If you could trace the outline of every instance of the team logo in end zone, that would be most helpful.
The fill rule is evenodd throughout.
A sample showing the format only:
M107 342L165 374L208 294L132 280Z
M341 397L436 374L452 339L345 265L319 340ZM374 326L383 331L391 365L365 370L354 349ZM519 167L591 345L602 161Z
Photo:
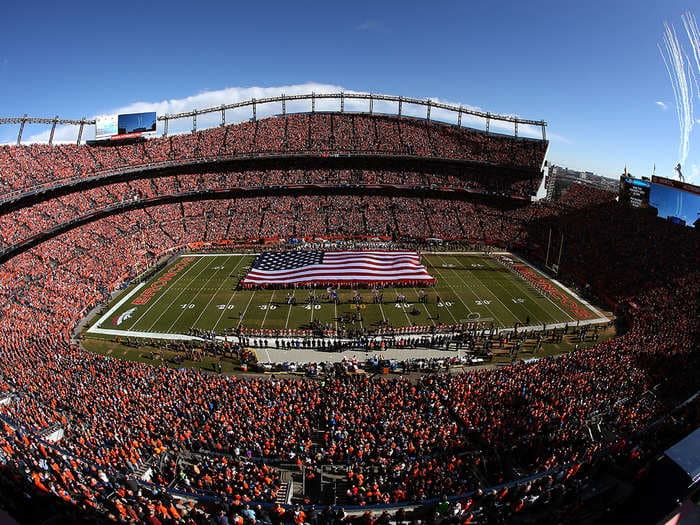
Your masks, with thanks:
M124 312L120 315L117 317L113 318L112 322L115 326L119 326L120 325L125 321L129 320L133 315L137 309L137 307L134 307Z

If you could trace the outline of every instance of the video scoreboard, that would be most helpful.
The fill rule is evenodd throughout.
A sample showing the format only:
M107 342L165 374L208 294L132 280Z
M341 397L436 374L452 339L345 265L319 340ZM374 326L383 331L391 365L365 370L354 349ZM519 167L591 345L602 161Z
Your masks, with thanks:
M645 208L649 207L649 201L651 184L648 180L638 179L623 174L620 179L619 199L621 203L634 207L641 208Z
M657 216L680 225L696 227L700 224L700 186L668 178L654 176L650 179L638 179L624 174L620 179L619 200L622 204L637 208L649 208L655 212Z
M155 112L146 112L142 113L136 113L100 116L95 119L95 140L114 140L139 137L144 134L156 132L157 124L157 116Z

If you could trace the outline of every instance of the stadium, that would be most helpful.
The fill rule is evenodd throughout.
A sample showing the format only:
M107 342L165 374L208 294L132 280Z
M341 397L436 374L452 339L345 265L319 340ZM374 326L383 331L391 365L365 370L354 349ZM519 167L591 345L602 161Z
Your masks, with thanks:
M574 184L559 201L531 201L542 180L547 151L546 124L399 96L332 94L297 96L306 109L288 113L288 96L157 117L161 135L125 132L87 144L21 144L24 125L41 122L22 116L17 144L0 147L1 234L0 502L25 523L78 522L213 523L222 513L240 517L240 523L368 523L423 519L438 523L601 523L647 511L639 481L649 482L659 454L689 434L699 418L697 362L700 239L697 232L616 201L616 194ZM181 119L193 120L193 132L168 136L168 124ZM196 130L197 116L220 114L219 126ZM227 125L226 111L245 107L251 118ZM367 102L367 112L346 111L344 102L353 96ZM93 126L96 121L52 119L54 125ZM393 103L394 113L373 111L378 101ZM322 98L338 103L336 110L316 110ZM518 135L527 126L541 134L536 139ZM422 116L404 114L408 105L420 108ZM264 106L275 108L259 119L256 113Z

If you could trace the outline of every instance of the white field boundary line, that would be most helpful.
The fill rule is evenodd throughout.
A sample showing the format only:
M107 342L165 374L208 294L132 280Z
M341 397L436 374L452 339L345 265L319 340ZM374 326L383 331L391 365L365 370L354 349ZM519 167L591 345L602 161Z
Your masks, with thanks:
M146 281L143 281L136 286L129 292L124 296L95 323L86 331L89 333L101 333L97 330L103 330L99 328L102 324L104 322L114 314L119 308L142 288L146 285Z
M584 299L579 296L573 291L555 279L549 277L537 268L525 260L520 257L510 254L514 257L535 271L543 277L549 280L555 284L567 293L583 304L602 319L606 321L610 321L611 320L596 308Z
M86 332L91 333L129 337L138 337L151 339L184 340L188 341L203 340L202 338L180 334L171 334L98 328L108 318L125 302L147 283L143 282L138 285L118 302L91 327ZM514 257L534 270L545 278L550 280L573 297L589 308L600 317L595 319L577 321L579 326L607 323L611 320L568 288L556 280L552 279L522 258L514 255L509 252L490 252L491 254L508 255ZM288 341L303 339L303 337L281 337L277 338L271 337L266 338L251 335L246 337L269 341L273 344L275 340ZM488 252L422 252L427 254L446 255L450 253L467 255L468 254L483 254ZM517 330L542 331L542 325L532 325L530 326L520 326ZM571 327L572 323L556 323L547 325L547 329ZM401 334L401 338L419 338L427 334ZM497 330L498 333L513 331L513 327L505 327ZM189 256L193 257L200 256L214 256L214 254L186 254L182 257ZM345 342L351 340L331 337L325 339ZM377 336L374 340L382 340L383 336ZM226 340L221 336L217 336L217 340ZM451 332L447 332L442 335L455 335ZM478 322L479 318L472 321ZM254 255L252 254L239 254L243 255ZM291 311L291 307L288 316Z
M513 255L509 252L499 252L469 251L415 251L420 255L489 255ZM229 253L219 252L221 253L190 253L180 254L179 257L206 257L229 256L255 256L260 255L261 252L251 252ZM339 250L327 249L318 251L323 251L330 252ZM398 249L396 250L386 250L389 251L406 251ZM349 251L362 251L362 249L350 250ZM340 251L348 251L347 249Z
M256 256L261 254L259 253L189 253L185 254L182 254L179 256L185 258L190 257L220 257L243 256Z
M182 334L171 334L155 332L144 332L124 330L95 328L91 333L127 337L133 337L147 339L153 339L187 341L204 341L205 339L199 337ZM335 337L319 338L301 336L267 337L252 335L245 335L246 338L261 341L267 341L270 348L274 348L275 341L286 341L290 342L301 340L334 341L345 342L357 341L356 339ZM372 340L376 341L389 340L398 338L415 341L423 338L427 335L432 335L428 332L416 334L398 334L394 337L390 336L375 336ZM579 326L599 324L608 322L608 318L581 320ZM518 326L518 332L525 330L532 332L542 332L542 325ZM572 323L561 323L547 324L547 330L564 328L565 326L572 327ZM231 341L238 336L231 335L227 336L216 336L217 341ZM496 333L512 332L515 328L509 327L497 329ZM456 332L439 332L439 335L454 337Z

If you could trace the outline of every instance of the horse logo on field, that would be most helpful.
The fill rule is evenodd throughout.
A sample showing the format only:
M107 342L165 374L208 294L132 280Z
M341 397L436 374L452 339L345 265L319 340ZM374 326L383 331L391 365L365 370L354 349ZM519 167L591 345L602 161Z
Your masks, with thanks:
M113 319L113 323L116 327L120 325L125 321L129 320L134 314L137 309L137 307L133 307Z

